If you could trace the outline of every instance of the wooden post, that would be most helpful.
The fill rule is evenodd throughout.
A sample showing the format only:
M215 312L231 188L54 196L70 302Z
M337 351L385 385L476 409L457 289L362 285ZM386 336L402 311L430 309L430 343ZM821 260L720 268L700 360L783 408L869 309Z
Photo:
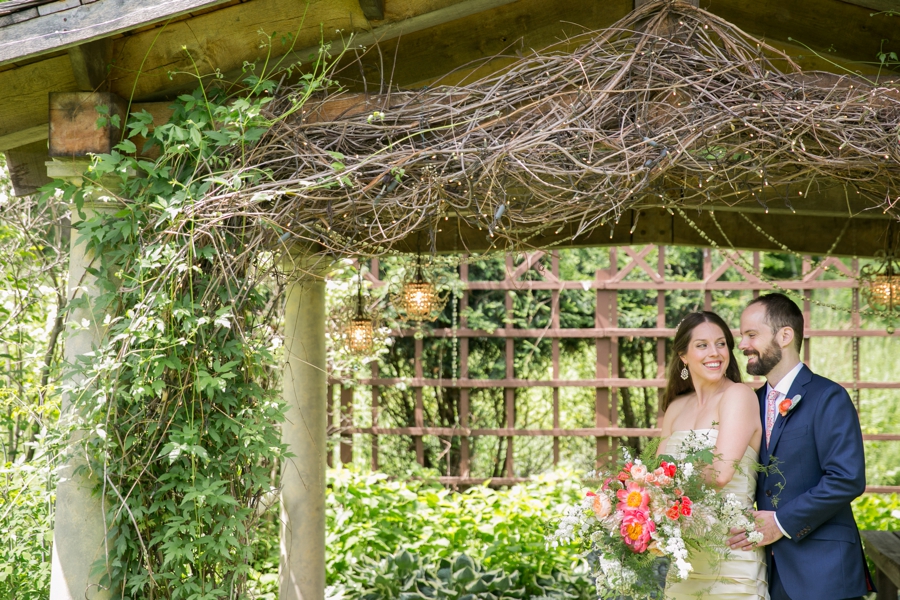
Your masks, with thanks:
M666 369L666 338L660 336L656 341L657 357L656 355L657 368L656 377L664 380ZM662 329L666 327L665 314L665 291L660 290L657 294L657 318L656 327ZM658 271L661 277L665 278L665 246L658 246ZM661 424L664 413L662 402L664 390L658 388L657 393L658 400L656 420L657 424ZM704 280L707 275L707 263L706 258L709 252L704 249Z
M349 464L353 463L352 435L346 431L353 426L353 401L354 391L352 385L341 385L341 391L340 414L340 456L342 464Z
M468 323L465 314L469 304L468 280L468 270L467 255L463 255L460 267L460 277L465 286L460 303L460 329L468 329ZM459 477L470 477L470 453L469 438L466 434L460 438L460 454ZM462 387L460 391L460 424L463 429L468 429L470 425L469 418L470 408L469 387ZM469 367L468 363L469 351L469 337L462 337L460 341L460 371L459 380L464 381L469 378Z
M703 260L702 269L702 274L704 282L712 273L712 263L711 254L712 250L709 248L704 248L702 251ZM712 311L712 292L707 289L704 293L703 306L704 306L703 310L708 311Z
M504 388L505 406L505 422L508 429L515 429L515 388ZM514 339L507 336L505 345L506 379L515 379L514 368ZM510 478L514 477L514 440L513 436L507 436L506 443L505 475ZM505 299L506 322L504 326L510 330L513 329L513 291L504 291ZM512 254L506 253L506 266L507 278L511 277L513 271Z
M551 328L558 331L560 327L560 294L559 289L551 290ZM552 380L558 381L560 374L560 338L554 337L551 342ZM552 425L554 430L558 430L560 426L560 388L555 386L552 389ZM551 255L551 272L555 277L559 278L559 256L558 251L554 250ZM553 436L553 463L556 467L560 460L560 441L559 436Z
M615 312L616 292L598 289L596 293L595 322L595 328L608 328L616 326ZM614 350L614 344L611 337L602 337L595 340L596 355L595 376L598 379L610 378L612 372L610 365L616 365L617 356ZM599 388L595 389L595 428L606 428L614 425L615 421L612 416L614 411L611 405L611 395L615 394L615 388ZM609 436L598 436L595 441L596 445L596 463L598 467L607 459L612 449ZM608 270L597 270L595 276L597 281L604 281L610 279L617 269L616 265L617 255L615 248L610 248L609 254L610 266Z
M280 600L323 600L325 585L325 490L327 411L326 343L325 338L325 289L324 274L311 257L301 257L286 266L287 275L293 279L288 288L285 303L285 365L283 373L283 390L285 403L288 407L282 429L283 440L294 457L285 461L282 473L280 566L279 570Z
M41 140L18 147L10 149L5 152L9 173L15 196L23 196L35 193L42 186L52 181L47 175L47 168L46 164L49 159L47 140Z
M760 273L760 267L761 263L760 258L760 254L758 251L754 251L752 255L753 257L753 263L754 273ZM754 289L752 293L754 300L760 296L760 292L758 289Z
M859 413L860 408L860 392L858 386L860 379L860 336L854 336L851 341L853 358L853 388L852 390L853 400ZM861 321L859 312L860 306L860 294L858 285L851 289L852 296L851 301L851 326L854 331L858 331L861 327ZM859 261L857 257L853 257L851 265L852 272L855 276L859 277Z
M51 571L50 600L108 599L112 596L100 583L104 570L96 570L92 567L97 559L109 558L109 551L106 545L106 525L102 499L93 492L99 482L89 470L78 469L86 463L76 448L87 433L77 430L72 436L69 455L65 456L56 491L55 522L54 526ZM64 362L74 365L79 357L92 351L104 335L103 314L95 314L94 301L101 292L96 285L96 277L87 269L96 267L93 253L87 250L85 240L73 232L70 239L70 246L67 295L71 309L67 318L68 323L89 323L88 327L67 330L64 352ZM81 176L90 164L87 160L47 162L47 174L52 178L61 178L81 186ZM82 211L72 210L72 226L76 227L81 215L88 219L94 218L104 211L115 210L118 205L99 201L100 197L86 198ZM70 394L64 393L61 400L60 420L77 418ZM86 302L77 306L71 301L77 297L84 297Z
M371 424L373 428L379 427L380 411L380 391L379 387L373 383L371 387ZM374 434L371 437L371 470L376 471L379 467L379 449L378 436ZM378 258L373 258L370 262L369 272L376 282L380 277L380 262ZM380 368L378 358L371 362L370 366L371 376L374 381L379 377Z
M115 94L100 92L66 92L50 94L49 153L50 157L77 157L86 156L91 153L108 153L120 141L122 128L126 117L127 103Z
M379 387L373 383L371 390L372 397L371 416L372 428L377 428L379 421ZM379 458L378 454L379 450L378 440L378 436L373 434L371 437L371 470L376 471L379 467ZM371 376L373 380L377 379L379 375L379 364L377 359L371 362Z
M424 411L423 388L421 385L416 385L415 391L414 424L416 428L424 428ZM414 375L419 380L423 379L423 366L422 362L423 344L423 339L416 338L414 344ZM414 438L415 449L417 462L424 467L425 459L423 437L417 434Z
M329 436L333 436L338 431L338 420L335 415L335 405L334 398L335 384L327 384L326 395L327 432ZM328 468L334 467L334 447L331 450L326 452L326 464Z
M804 330L807 331L811 329L811 304L809 299L812 293L811 289L803 289L802 293L804 297L803 306ZM811 358L811 348L810 339L808 336L803 342L803 361L809 367ZM804 256L801 269L801 273L805 275L811 268L810 256Z

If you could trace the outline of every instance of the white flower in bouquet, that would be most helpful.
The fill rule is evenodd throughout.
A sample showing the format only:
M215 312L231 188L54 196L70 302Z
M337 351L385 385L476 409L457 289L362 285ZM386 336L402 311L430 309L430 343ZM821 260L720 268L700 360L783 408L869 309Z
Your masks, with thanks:
M746 533L748 541L755 545L760 543L763 539L763 534L755 529L754 523L748 516L745 508L738 498L733 494L726 494L722 506L722 522L729 528L738 528L743 529Z

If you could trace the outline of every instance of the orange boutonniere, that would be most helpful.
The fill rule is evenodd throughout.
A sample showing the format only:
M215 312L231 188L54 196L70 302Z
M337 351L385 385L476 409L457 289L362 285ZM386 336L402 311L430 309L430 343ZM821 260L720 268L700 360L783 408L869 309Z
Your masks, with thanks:
M801 399L801 395L796 395L791 399L787 399L787 398L780 403L778 408L781 416L784 417L798 404Z

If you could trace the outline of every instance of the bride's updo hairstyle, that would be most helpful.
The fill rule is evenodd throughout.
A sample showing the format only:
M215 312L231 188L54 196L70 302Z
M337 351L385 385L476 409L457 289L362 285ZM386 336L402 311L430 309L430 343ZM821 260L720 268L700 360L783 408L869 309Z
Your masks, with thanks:
M684 366L681 356L686 353L691 340L694 329L703 323L711 323L717 326L723 331L728 351L729 360L725 376L732 381L740 383L741 377L740 370L735 358L734 351L735 344L733 335L724 321L716 313L705 311L689 313L681 322L677 328L673 343L673 349L666 375L667 384L662 401L662 411L666 410L671 402L679 396L694 390L692 379L690 375L686 380L681 378L681 371Z

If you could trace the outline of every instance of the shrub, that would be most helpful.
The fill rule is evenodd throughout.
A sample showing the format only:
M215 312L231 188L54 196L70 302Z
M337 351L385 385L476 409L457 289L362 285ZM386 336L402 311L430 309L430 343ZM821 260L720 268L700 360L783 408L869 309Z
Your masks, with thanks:
M479 485L459 494L425 481L394 481L379 473L364 474L344 469L329 472L329 493L327 501L327 579L333 598L404 598L415 589L429 589L438 597L461 598L483 588L478 598L593 598L593 586L585 565L574 549L548 549L544 539L544 528L557 507L581 493L578 479L569 473L544 476L532 482L498 490Z

